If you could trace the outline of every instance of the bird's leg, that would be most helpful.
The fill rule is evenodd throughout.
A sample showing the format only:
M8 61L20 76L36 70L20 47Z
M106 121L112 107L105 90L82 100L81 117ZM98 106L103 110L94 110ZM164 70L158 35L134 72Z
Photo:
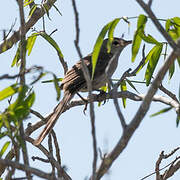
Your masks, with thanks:
M83 113L86 114L87 107L88 103L88 100L84 99L78 92L76 94L84 101L85 105L84 110L83 108Z

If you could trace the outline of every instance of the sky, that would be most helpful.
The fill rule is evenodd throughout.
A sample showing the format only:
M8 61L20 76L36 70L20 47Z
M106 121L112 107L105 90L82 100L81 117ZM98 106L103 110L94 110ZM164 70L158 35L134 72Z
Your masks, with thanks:
M151 107L141 124L131 139L126 148L120 155L118 159L114 162L108 174L101 179L104 180L111 180L124 179L139 180L150 173L154 172L155 164L161 151L170 152L175 148L179 146L179 136L180 138L179 128L176 128L176 113L172 110L166 114L151 118L150 115L167 106L157 103L151 103ZM55 125L54 129L57 135L61 153L62 162L67 168L67 173L71 176L73 180L82 180L90 176L92 169L92 161L93 157L91 131L89 111L84 116L83 111L83 106L75 107L63 114ZM124 16L131 17L135 17L141 14L145 14L136 2L132 0L113 0L109 1L99 0L84 1L76 0L79 15L80 29L80 47L84 57L91 52L97 37L104 25L116 18ZM71 0L62 0L55 3L63 15L61 17L54 8L50 10L51 22L46 16L46 33L50 33L57 28L59 30L51 36L55 39L62 51L69 68L79 60L77 52L74 46L75 32L74 15ZM118 141L122 132L121 126L112 100L108 100L106 104L99 107L95 104L97 145L101 150L103 154L111 151ZM38 38L33 49L31 54L27 59L27 67L34 65L43 66L45 70L54 72L59 77L63 77L63 68L59 62L58 57L54 49L42 38ZM50 113L58 102L56 100L56 94L53 83L45 84L38 82L33 88L36 94L36 101L32 108L45 116ZM14 30L17 30L19 26L19 13L17 4L15 0L1 1L0 12L0 38L2 39L3 35L2 30L6 29L8 30L17 18ZM179 0L174 0L168 1L154 0L152 8L158 18L166 19L172 17L179 16ZM141 52L137 57L135 63L131 64L131 45L125 48L120 57L119 65L113 77L120 78L123 72L130 68L135 68L141 59ZM17 67L11 68L11 63L16 51L17 44L13 48L0 55L1 62L0 71L0 75L7 73L14 74L18 72ZM126 23L120 22L115 31L115 36L120 37L124 33L124 39L131 40L133 36L136 26L137 19L130 20L131 25L129 31ZM128 100L126 109L123 108L121 99L119 99L119 103L127 122L130 122L141 102L135 102ZM179 82L179 69L177 65L175 74L171 81L166 77L163 82L166 88L171 90L173 93L178 94ZM156 29L149 19L145 30L161 42L165 42L163 38ZM36 161L35 162L30 159L31 166L39 168L47 172L51 167L46 164ZM28 144L30 156L44 156L38 149ZM13 81L4 80L0 82L0 90L14 83ZM146 93L148 88L144 85L136 85L139 92L143 94ZM38 118L33 116L25 122L25 124L38 122ZM144 70L136 77L130 79L134 80L138 80L142 81L144 76ZM4 110L8 103L6 99L0 103L0 111ZM35 26L37 31L42 30L42 21L40 20ZM180 178L180 172L178 172L169 180L176 180ZM41 129L32 134L33 138L37 137ZM42 80L52 79L52 75L47 75ZM21 178L24 174L20 170L17 175ZM164 61L163 57L158 64L159 68ZM43 143L47 148L47 137ZM147 180L153 180L156 176L151 176ZM146 52L153 46L147 45ZM27 19L29 8L25 9ZM27 81L32 80L32 76L28 76ZM167 161L162 163L165 165L171 161ZM158 90L157 95L163 95ZM129 86L128 90L134 92ZM172 51L169 46L168 52ZM36 176L34 179L40 180ZM100 163L100 159L98 159L98 164ZM35 1L39 3L42 1Z

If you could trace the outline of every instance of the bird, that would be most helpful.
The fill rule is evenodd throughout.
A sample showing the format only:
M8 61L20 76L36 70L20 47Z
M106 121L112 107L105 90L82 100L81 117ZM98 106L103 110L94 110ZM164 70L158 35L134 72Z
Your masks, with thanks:
M33 144L37 146L43 141L47 134L51 131L59 117L63 112L68 104L74 96L76 94L79 92L86 92L88 91L86 81L83 74L82 67L82 62L83 60L88 70L90 75L92 74L92 53L81 59L69 70L67 72L64 77L60 86L60 88L64 90L64 95L62 99L59 104L55 107L53 112L46 118L47 122L44 128L36 140L34 140ZM103 40L102 46L101 46L96 65L94 75L92 82L92 90L97 90L103 86L107 83L109 78L111 78L117 67L119 57L122 51L127 45L132 43L132 41L130 40L125 40L121 38L115 37L112 40L110 52L108 52L107 44L108 42L108 38Z

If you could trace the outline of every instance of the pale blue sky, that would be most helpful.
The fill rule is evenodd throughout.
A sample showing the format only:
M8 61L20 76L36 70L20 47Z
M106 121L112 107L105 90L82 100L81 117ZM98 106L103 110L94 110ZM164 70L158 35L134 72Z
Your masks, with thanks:
M159 103L152 103L152 106L126 148L110 169L109 176L104 176L102 180L116 180L120 179L129 180L138 180L154 171L156 161L161 151L163 150L168 153L179 145L179 128L177 128L175 123L176 115L174 110L166 114L152 118L148 116L166 106ZM67 166L69 175L75 180L82 180L92 172L92 156L93 158L90 120L88 111L86 117L83 113L83 107L75 107L65 113L61 116L54 129L57 135L61 151L62 164ZM77 7L79 12L80 26L80 46L84 56L90 53L98 35L104 25L115 18L124 16L131 17L137 16L144 12L135 1L131 0L121 1L123 0L110 0L112 1L99 0L83 1L77 0ZM46 18L46 24L47 34L57 28L58 30L53 36L59 45L70 68L79 59L73 43L75 36L74 17L71 0L58 0L56 5L62 13L61 17L54 8L50 12L51 22ZM98 107L95 102L97 142L103 153L110 152L119 139L122 131L112 100L109 100L104 106ZM59 62L58 57L54 49L43 39L39 37L36 42L33 50L31 56L27 58L27 66L38 65L42 65L46 70L55 72L59 77L63 77L63 70ZM36 95L36 101L32 109L39 111L44 116L51 112L57 103L56 99L56 95L53 84L43 84L39 82L34 87ZM1 2L0 11L0 30L9 29L16 17L17 19L15 30L19 27L19 16L18 7L15 0L7 0ZM176 16L180 16L179 11L179 0L174 0L168 1L154 0L153 9L156 14L159 18L170 18ZM141 59L141 52L138 56L135 63L131 65L131 46L128 46L121 55L119 65L113 77L119 78L123 72L129 68L135 67ZM1 62L0 71L0 75L7 73L13 74L17 72L17 68L10 68L11 62L16 50L16 46L5 53L0 55ZM131 22L130 33L128 33L128 27L124 22L120 22L115 31L115 36L120 36L124 33L124 39L132 39L136 24L136 19L129 21ZM127 107L124 111L120 98L119 102L127 122L131 120L140 104L139 102L133 102L127 99ZM179 70L177 67L175 74L170 83L165 83L165 86L177 94L179 85ZM160 41L165 41L150 22L147 25L146 32L151 34ZM50 166L40 162L31 160L31 166L39 168L48 172ZM30 156L42 155L36 148L28 144ZM139 93L144 93L148 90L145 85L137 85ZM0 89L13 83L13 81L0 81ZM0 112L7 104L7 100L0 102ZM143 80L144 72L141 73L133 79ZM171 178L171 180L176 180L180 178L180 171ZM42 20L35 26L37 30L42 30ZM39 119L33 116L27 122L35 122ZM51 79L51 75L43 77L43 80ZM40 131L36 131L31 137L36 137ZM47 147L47 139L42 143ZM147 180L152 180L156 177L152 176ZM20 171L18 176L24 176ZM147 45L147 50L152 47ZM159 64L164 63L162 59ZM1 39L3 34L0 34Z

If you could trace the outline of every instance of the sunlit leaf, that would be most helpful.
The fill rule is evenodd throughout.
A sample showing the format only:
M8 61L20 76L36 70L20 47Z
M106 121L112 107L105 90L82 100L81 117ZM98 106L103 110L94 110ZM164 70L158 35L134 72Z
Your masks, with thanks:
M127 89L126 82L124 81L126 80L122 81L121 85L120 83L121 91L126 91ZM123 106L125 109L126 107L126 98L122 98Z
M37 37L37 34L39 33L33 33L32 35L28 37L27 42L26 48L28 52L28 56L29 56L31 52Z
M169 108L165 108L151 115L150 117L153 117L161 114L167 112L173 108L171 107L167 107Z
M100 50L102 44L105 36L107 32L111 26L114 21L111 21L111 22L104 26L99 35L94 46L92 56L92 76L91 78L93 79L95 71L95 69L96 65Z
M146 36L144 32L145 31L139 31L139 35L145 42L158 45L161 43L159 42L153 37L149 34Z
M111 26L110 26L108 34L108 39L107 48L108 54L111 50L111 45L113 40L115 27L116 27L120 20L120 18L118 18L113 21L112 22Z
M138 54L142 39L139 34L142 30L143 32L147 21L147 17L144 15L140 15L138 18L137 26L137 30L135 32L132 44L132 62L134 62L137 55Z
M145 75L146 83L147 87L149 85L154 71L156 67L156 66L161 54L163 45L161 44L162 45L158 45L154 46L152 50L150 51L152 51L151 56L147 57L149 58L149 62L147 67Z
M11 96L17 92L18 92L18 85L16 84L14 84L6 88L1 91L0 92L0 101L6 98Z
M13 59L11 66L12 67L14 67L18 62L20 58L20 43L19 43L15 56Z
M25 0L24 3L24 7L32 3L33 2L35 1L33 0Z
M37 4L35 4L31 7L28 18L31 18L32 14L33 14L37 7Z
M0 154L0 158L1 158L9 146L10 145L10 141L7 141L3 146L1 149Z

